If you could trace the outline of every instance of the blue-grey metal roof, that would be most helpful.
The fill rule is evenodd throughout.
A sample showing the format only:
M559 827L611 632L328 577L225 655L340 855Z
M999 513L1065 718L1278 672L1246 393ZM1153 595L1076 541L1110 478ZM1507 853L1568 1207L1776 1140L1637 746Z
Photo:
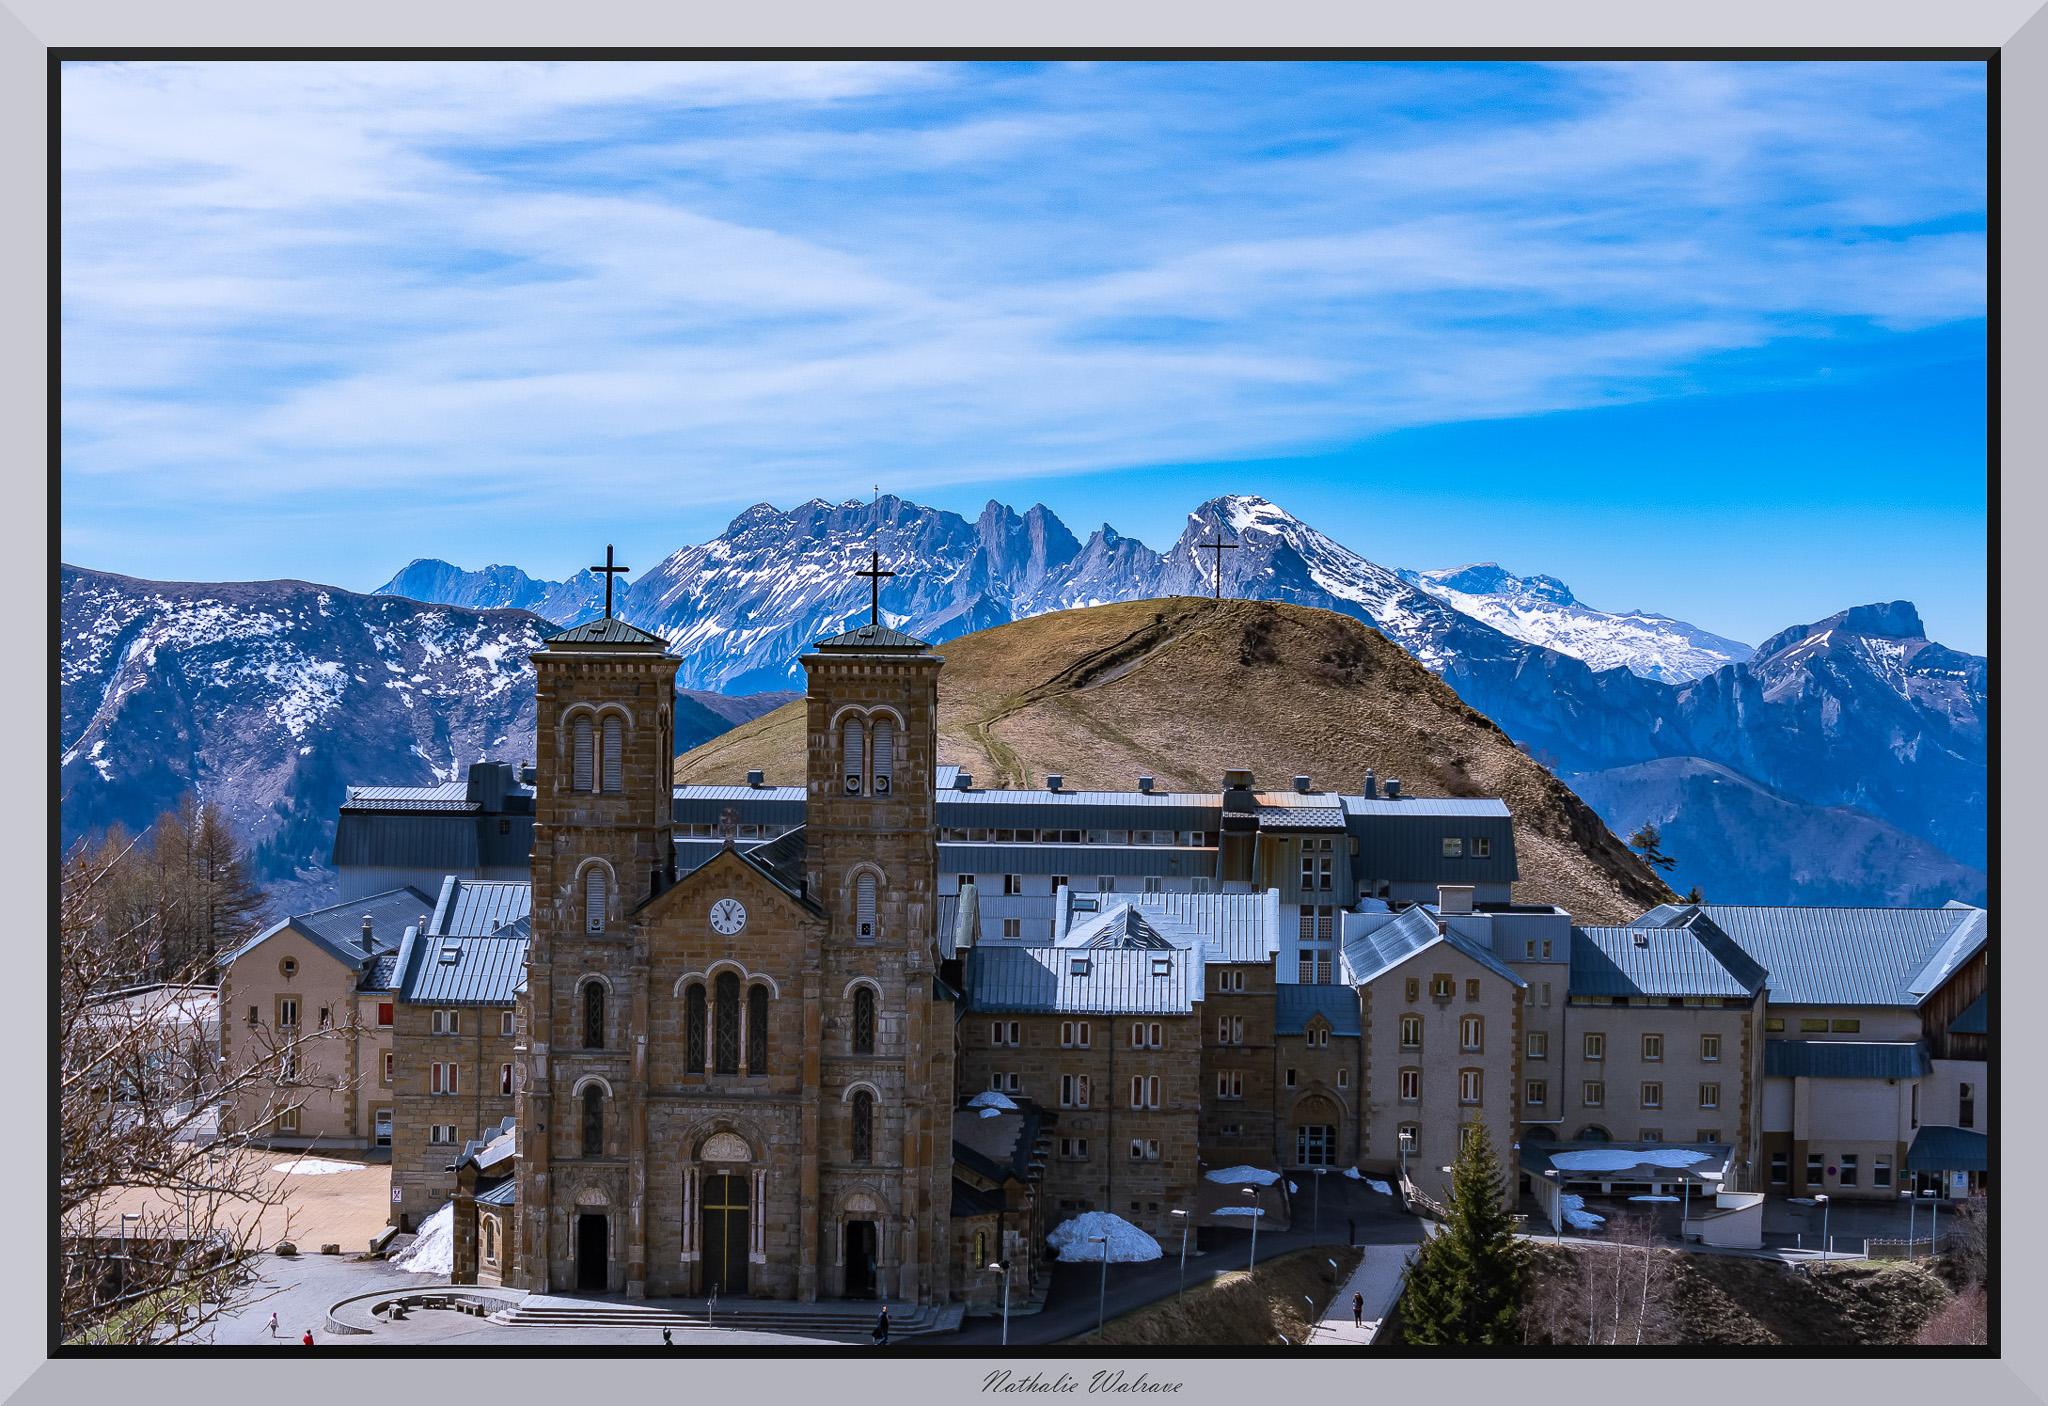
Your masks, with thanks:
M332 863L338 868L356 867L422 869L444 872L476 869L479 864L479 827L493 823L476 815L436 813L422 814L342 810L337 819Z
M1260 831L1301 830L1343 830L1347 821L1343 810L1335 805L1316 806L1267 804L1262 797L1256 813Z
M350 786L345 789L343 807L374 802L412 802L444 804L452 808L471 804L467 781L438 784L428 787L374 786Z
M599 645L668 648L666 640L615 617L601 617L542 636L546 647L551 648L567 645Z
M1103 911L1076 923L1059 937L1056 945L1064 947L1141 947L1163 949L1175 946L1145 919L1136 907L1129 903L1120 901L1109 906Z
M1373 817L1404 816L1496 818L1511 819L1511 813L1503 800L1489 798L1438 798L1404 797L1398 800L1343 795L1341 802L1346 816Z
M1355 936L1343 944L1342 953L1353 983L1368 982L1441 942L1504 978L1519 989L1528 983L1494 954L1489 948L1447 925L1441 932L1433 909L1416 904L1375 929Z
M1279 949L1280 908L1277 889L1245 894L1203 893L1160 893L1127 896L1159 932L1182 946L1200 941L1207 963L1259 964L1269 962Z
M874 649L899 650L923 650L931 647L928 642L886 626L870 623L833 637L814 641L813 648L860 651Z
M1961 1034L1988 1034L1988 991L1979 994L1948 1026L1946 1033Z
M1749 999L1763 986L1765 978L1762 968L1721 933L1679 928L1574 927L1572 933L1569 993L1574 996L1715 997Z
M477 1205L508 1206L516 1205L516 1177L507 1177L487 1190L479 1191L474 1198Z
M358 981L357 990L364 993L396 991L397 987L397 952L377 957Z
M1346 797L1346 830L1357 846L1350 866L1353 873L1364 880L1392 879L1443 884L1511 883L1519 877L1512 820L1502 802L1447 802L1423 808L1423 802L1365 802L1360 810ZM1456 855L1443 854L1443 840L1460 840ZM1489 842L1490 854L1479 856L1472 841L1482 839Z
M490 935L528 915L531 908L531 883L526 881L490 881L468 880L451 874L445 878L427 929L429 935L446 936Z
M432 900L412 887L401 887L352 901L285 918L252 937L223 959L224 966L287 928L310 941L349 968L361 968L369 956L359 942L365 916L372 922L373 951L377 954L396 952L405 929L432 909Z
M446 937L416 934L408 947L399 1000L413 1005L511 1005L522 980L529 943L527 937Z
M1218 798L1196 794L1058 790L990 790L943 790L935 795L936 823L942 828L1002 827L1044 829L1162 829L1214 831L1220 827L1221 806Z
M980 1012L1049 1013L1087 1015L1158 1014L1190 1014L1201 990L1203 965L1200 951L1195 949L982 947L969 953L967 971L972 1010ZM1164 964L1164 975L1154 974L1158 964ZM1081 974L1073 971L1077 962L1086 968Z
M1670 926L1687 922L1695 913L1728 936L1769 972L1768 983L1772 1004L1918 1006L1922 994L1912 989L1961 927L1983 920L1983 910L1967 908L1916 908L1663 905L1644 914L1633 926Z
M1769 1077L1878 1079L1921 1078L1932 1072L1932 1061L1923 1042L1873 1042L1766 1039L1764 1073Z
M1925 1125L1918 1129L1906 1157L1906 1170L1916 1172L1989 1171L1987 1137L1984 1133L1947 1125Z
M1304 1033L1311 1017L1321 1015L1329 1024L1334 1035L1357 1036L1362 1034L1359 998L1355 988L1345 985L1280 983L1275 989L1275 1032L1283 1035Z
M1043 844L1002 844L941 842L938 847L940 872L983 874L1062 874L1087 880L1099 875L1122 877L1214 877L1217 853L1216 849L1173 846L1131 846Z
M1962 921L1943 943L1938 946L1908 985L1908 990L1923 999L1934 992L1954 973L1985 947L1988 937L1988 914L1980 910L1970 910Z
M735 812L739 824L804 824L806 789L800 786L767 786L757 787L741 786L699 786L677 787L673 790L673 821L683 824L716 824L722 821L727 810Z

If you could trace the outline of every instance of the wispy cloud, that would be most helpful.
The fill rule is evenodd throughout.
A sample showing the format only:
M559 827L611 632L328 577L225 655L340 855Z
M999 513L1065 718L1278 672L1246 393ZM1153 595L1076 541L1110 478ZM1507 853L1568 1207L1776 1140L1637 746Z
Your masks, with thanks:
M344 507L377 490L541 512L554 494L600 469L607 491L651 505L807 497L825 480L882 469L901 487L1315 450L1398 427L1607 404L1740 379L1740 353L1791 339L1856 340L1983 315L1983 79L1976 65L1487 65L305 64L74 65L63 78L66 522L105 541L96 502L194 515L267 501L293 513L326 495L336 533L384 531Z

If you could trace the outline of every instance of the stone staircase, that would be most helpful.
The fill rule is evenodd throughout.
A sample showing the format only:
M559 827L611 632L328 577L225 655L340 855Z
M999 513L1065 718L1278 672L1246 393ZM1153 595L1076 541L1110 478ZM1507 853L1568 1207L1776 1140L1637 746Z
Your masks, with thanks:
M516 1309L491 1316L494 1320L515 1327L578 1328L710 1328L755 1331L848 1340L868 1340L882 1303L875 1301L830 1301L811 1304L769 1299L720 1299L714 1306L703 1299L631 1300L622 1298L528 1295ZM889 1301L892 1338L957 1330L964 1314L963 1305L923 1305Z

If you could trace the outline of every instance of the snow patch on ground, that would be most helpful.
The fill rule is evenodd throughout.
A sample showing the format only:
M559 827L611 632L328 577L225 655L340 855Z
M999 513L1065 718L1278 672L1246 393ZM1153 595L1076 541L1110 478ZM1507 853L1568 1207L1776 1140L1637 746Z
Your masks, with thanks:
M1226 1206L1218 1208L1211 1214L1229 1216L1261 1216L1266 1213L1262 1208L1243 1206Z
M1270 1185L1279 1179L1279 1173L1245 1165L1241 1165L1208 1172L1205 1176L1207 1180L1220 1183Z
M1380 1180L1366 1179L1366 1183L1372 1190L1381 1194L1392 1195L1393 1191L1389 1184Z
M1551 1155L1551 1163L1557 1168L1574 1171L1624 1171L1643 1165L1670 1168L1682 1168L1711 1159L1705 1154L1680 1148L1630 1150L1624 1149L1575 1151Z
M1627 1198L1630 1202L1647 1202L1678 1203L1681 1198L1667 1195L1640 1195Z
M283 1174L322 1175L361 1170L361 1164L306 1157L274 1165L270 1170Z
M1162 1258L1161 1246L1153 1237L1115 1214L1104 1212L1085 1212L1061 1224L1047 1238L1061 1261L1101 1263L1106 1249L1109 1263L1133 1263ZM1090 1237L1106 1236L1106 1246L1091 1243Z
M452 1230L453 1206L451 1201L431 1215L421 1226L416 1240L389 1260L391 1266L414 1274L446 1276L453 1273L453 1245Z

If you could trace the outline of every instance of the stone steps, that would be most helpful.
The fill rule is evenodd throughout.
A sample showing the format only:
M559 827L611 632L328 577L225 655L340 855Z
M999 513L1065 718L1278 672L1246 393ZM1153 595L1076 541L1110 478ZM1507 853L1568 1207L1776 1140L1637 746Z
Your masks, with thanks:
M766 1301L738 1301L709 1312L699 1303L644 1307L607 1301L568 1302L552 1297L542 1305L523 1305L494 1319L509 1326L561 1328L712 1328L862 1338L869 1336L880 1306L789 1305ZM961 1306L891 1305L892 1337L955 1330L964 1312Z

